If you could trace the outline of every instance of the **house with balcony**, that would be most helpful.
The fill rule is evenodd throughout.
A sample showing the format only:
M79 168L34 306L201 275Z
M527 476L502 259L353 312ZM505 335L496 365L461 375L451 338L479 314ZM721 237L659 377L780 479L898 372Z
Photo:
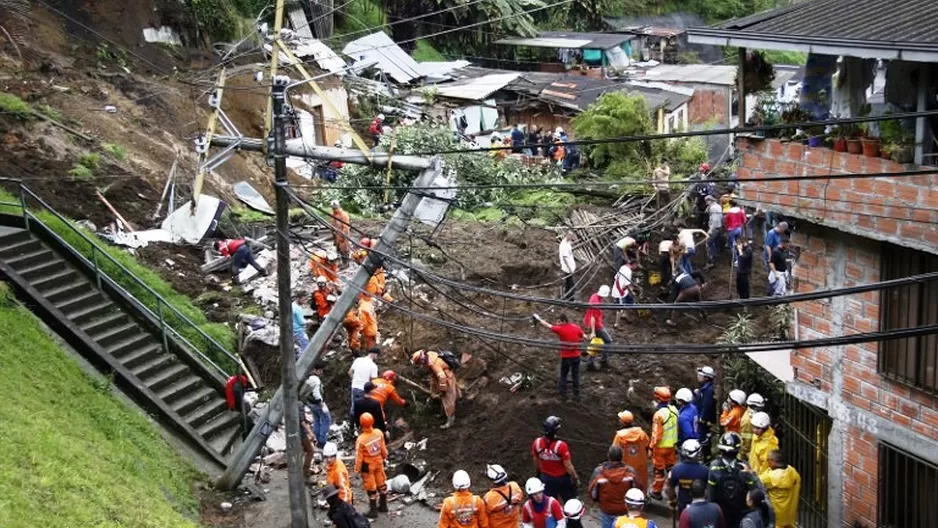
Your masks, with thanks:
M768 354L753 358L786 383L786 399L781 415L773 418L784 432L782 447L803 478L799 525L804 526L923 527L938 526L938 335ZM884 121L856 128L811 131L810 146L793 137L736 136L742 199L749 206L795 219L792 242L801 252L793 272L795 293L841 288L938 271L938 170L936 166L935 115ZM809 0L710 27L688 29L691 43L737 47L742 58L751 50L805 51L809 55L798 105L812 117L844 117L909 112L928 112L938 109L938 4L933 0ZM938 324L938 282L923 282L902 287L795 304L792 332L796 341ZM769 182L775 176L880 174L876 177ZM853 153L844 147L847 140L867 143L861 152ZM741 82L738 115L747 115L745 94Z

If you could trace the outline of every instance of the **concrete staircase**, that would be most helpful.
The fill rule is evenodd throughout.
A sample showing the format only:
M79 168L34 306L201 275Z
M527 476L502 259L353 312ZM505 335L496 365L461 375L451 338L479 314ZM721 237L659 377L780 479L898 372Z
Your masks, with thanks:
M224 378L207 367L194 362L198 359L183 352L183 345L168 338L164 341L163 333L128 303L129 294L113 295L100 286L93 273L75 264L75 259L65 259L50 243L23 229L0 228L0 279L8 279L21 292L30 293L24 301L34 309L58 319L59 333L64 329L76 334L87 347L74 347L100 368L113 373L118 384L143 407L153 412L167 425L186 436L217 463L224 465L226 455L241 438L242 419L239 413L227 409L224 394ZM74 251L66 246L57 249Z

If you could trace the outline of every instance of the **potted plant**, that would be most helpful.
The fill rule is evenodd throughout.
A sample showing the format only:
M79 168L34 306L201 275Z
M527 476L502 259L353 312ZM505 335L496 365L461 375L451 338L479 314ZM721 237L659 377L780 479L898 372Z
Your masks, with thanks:
M806 128L805 133L807 136L807 143L809 147L818 147L822 146L825 135L825 125L814 125Z
M847 141L849 134L848 125L840 125L835 128L835 137L832 144L832 147L835 152L847 152Z
M900 163L906 163L911 162L913 155L912 149L914 142L914 138L912 134L905 129L899 120L888 120L880 122L879 127L882 144L883 157L888 157Z
M781 113L781 123L786 124L798 124L812 121L812 116L808 111L804 110L797 106L793 106ZM801 134L795 126L790 128L785 128L780 130L780 137L793 139Z

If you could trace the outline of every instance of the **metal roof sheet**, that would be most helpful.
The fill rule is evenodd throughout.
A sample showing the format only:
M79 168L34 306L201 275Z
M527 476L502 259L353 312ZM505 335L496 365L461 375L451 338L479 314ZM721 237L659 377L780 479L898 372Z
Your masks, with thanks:
M522 73L509 73L491 74L475 78L458 81L451 83L436 85L437 95L441 97L478 101L486 98L495 92L503 88L518 78Z
M731 86L735 84L737 66L697 64L693 65L671 65L663 64L644 70L644 77L640 80L653 81L694 83L699 84L711 84L725 86Z
M399 83L405 84L422 76L418 63L401 48L386 34L381 31L349 42L343 49L342 53L358 61L376 61L378 68Z
M495 44L502 44L533 47L576 49L608 49L616 47L633 39L633 35L609 33L584 33L552 31L548 31L531 38L517 37L499 39Z

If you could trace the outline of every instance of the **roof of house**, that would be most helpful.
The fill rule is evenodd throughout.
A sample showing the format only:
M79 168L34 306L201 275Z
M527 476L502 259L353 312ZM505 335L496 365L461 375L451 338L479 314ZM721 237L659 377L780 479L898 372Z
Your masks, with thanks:
M358 61L376 61L376 67L388 75L397 82L404 84L423 76L418 63L392 40L388 35L382 32L377 32L349 42L343 49L342 53Z
M507 89L511 91L535 97L537 99L576 111L583 111L606 93L615 92L624 92L643 96L649 109L653 111L663 107L669 111L688 101L693 90L686 90L684 94L668 90L658 86L640 86L607 79L557 73L536 73L528 73L514 81Z
M633 39L632 35L626 34L604 33L587 33L552 31L540 32L536 37L514 37L497 40L495 44L502 44L520 46L574 49L610 49L618 46Z
M522 74L518 72L503 72L501 73L489 73L484 75L462 79L449 83L434 85L438 96L447 98L477 101L485 99L517 79Z
M644 75L636 80L667 82L676 82L696 84L710 84L724 86L734 86L737 68L734 66L699 64L681 65L662 64L643 70Z
M938 57L938 2L931 0L809 0L784 7L724 22L710 28L690 28L688 32L692 43L801 51L830 55L846 55L869 58L899 59L928 62Z

